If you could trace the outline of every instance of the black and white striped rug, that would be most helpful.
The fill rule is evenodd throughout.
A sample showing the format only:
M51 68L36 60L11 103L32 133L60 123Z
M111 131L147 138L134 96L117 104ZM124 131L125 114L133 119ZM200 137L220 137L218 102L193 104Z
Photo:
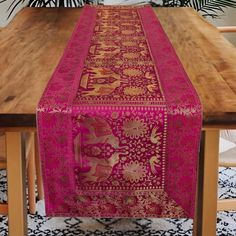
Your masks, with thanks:
M132 219L109 219L101 218L103 219L87 218L51 218L45 217L44 208L44 202L40 200L37 204L37 215L28 215L28 235L33 236L102 236L174 236L172 235L180 236L184 235L185 236L192 235L192 220L188 219L156 219L152 218ZM219 194L220 198L236 197L236 168L221 168L219 172L220 173L219 186ZM220 212L218 215L218 235L223 236L236 236L236 212ZM0 201L6 201L6 176L4 171L0 171ZM1 216L0 214L0 236L7 236L7 217Z

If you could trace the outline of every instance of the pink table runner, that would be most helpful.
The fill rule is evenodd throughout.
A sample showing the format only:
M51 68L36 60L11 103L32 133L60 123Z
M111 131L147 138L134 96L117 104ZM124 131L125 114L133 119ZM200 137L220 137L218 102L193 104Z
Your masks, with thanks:
M85 6L79 21L60 62L55 71L42 97L37 110L40 151L42 161L47 215L52 216L124 217L194 217L198 152L202 119L200 101L155 14L150 6L136 7L93 7Z

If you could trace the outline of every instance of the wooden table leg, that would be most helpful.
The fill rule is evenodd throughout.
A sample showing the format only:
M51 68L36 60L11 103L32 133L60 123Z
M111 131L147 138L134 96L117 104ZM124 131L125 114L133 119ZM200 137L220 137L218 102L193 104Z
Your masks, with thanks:
M41 163L39 155L38 144L38 139L36 131L35 134L35 160L37 181L38 198L39 200L43 200L44 198L43 182L42 178L42 174Z
M23 236L27 235L27 208L26 199L25 176L26 173L25 168L25 159L23 154L22 137L20 132L6 132L7 167L7 172L8 194L8 218L9 236Z
M29 133L30 137L29 138L29 144L28 142L29 147L29 151L26 150L26 158L28 158L27 174L28 184L28 195L29 213L31 214L35 214L36 212L36 202L35 183L35 177L36 173L35 166L35 148L34 150L35 142L34 137L35 137L33 132Z
M200 157L199 164L198 189L198 194L196 206L196 215L194 221L194 230L193 235L198 236L216 236L217 205L218 191L218 181L219 145L219 130L214 130L210 129L202 132Z

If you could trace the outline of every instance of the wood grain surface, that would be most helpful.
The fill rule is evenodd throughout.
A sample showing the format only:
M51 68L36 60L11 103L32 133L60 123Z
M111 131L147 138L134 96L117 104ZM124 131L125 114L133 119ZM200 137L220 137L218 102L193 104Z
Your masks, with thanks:
M33 8L26 8L20 12L10 24L7 28L0 29L0 127L19 126L35 126L36 120L35 111L40 98L61 56L81 13L81 9ZM206 126L217 126L223 128L229 126L236 126L236 49L221 35L217 29L208 23L190 8L155 8L156 13L172 43L188 75L199 95L202 103L204 116L203 123Z
M216 28L206 21L195 12L187 8L178 9L176 8L167 8L163 9L157 9L156 12L161 23L173 45L192 83L197 91L202 103L204 117L203 121L205 125L236 125L236 48L223 37Z

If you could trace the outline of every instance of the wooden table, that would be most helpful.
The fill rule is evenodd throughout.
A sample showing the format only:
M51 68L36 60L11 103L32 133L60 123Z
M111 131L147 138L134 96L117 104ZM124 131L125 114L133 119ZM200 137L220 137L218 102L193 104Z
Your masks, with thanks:
M49 9L29 8L21 11L8 27L0 30L0 70L1 74L0 85L0 127L7 132L8 184L9 206L9 231L11 236L21 236L26 234L26 230L25 180L24 161L22 157L21 136L22 132L29 130L35 130L36 124L35 110L38 102L50 77L59 61L67 42L80 15L82 9ZM217 30L191 9L185 8L180 9L166 8L160 8L155 10L177 53L181 60L183 65L199 95L203 106L204 117L201 155L199 163L199 184L197 208L194 231L195 235L213 236L216 232L217 179L218 175L218 153L219 129L236 128L236 50Z

